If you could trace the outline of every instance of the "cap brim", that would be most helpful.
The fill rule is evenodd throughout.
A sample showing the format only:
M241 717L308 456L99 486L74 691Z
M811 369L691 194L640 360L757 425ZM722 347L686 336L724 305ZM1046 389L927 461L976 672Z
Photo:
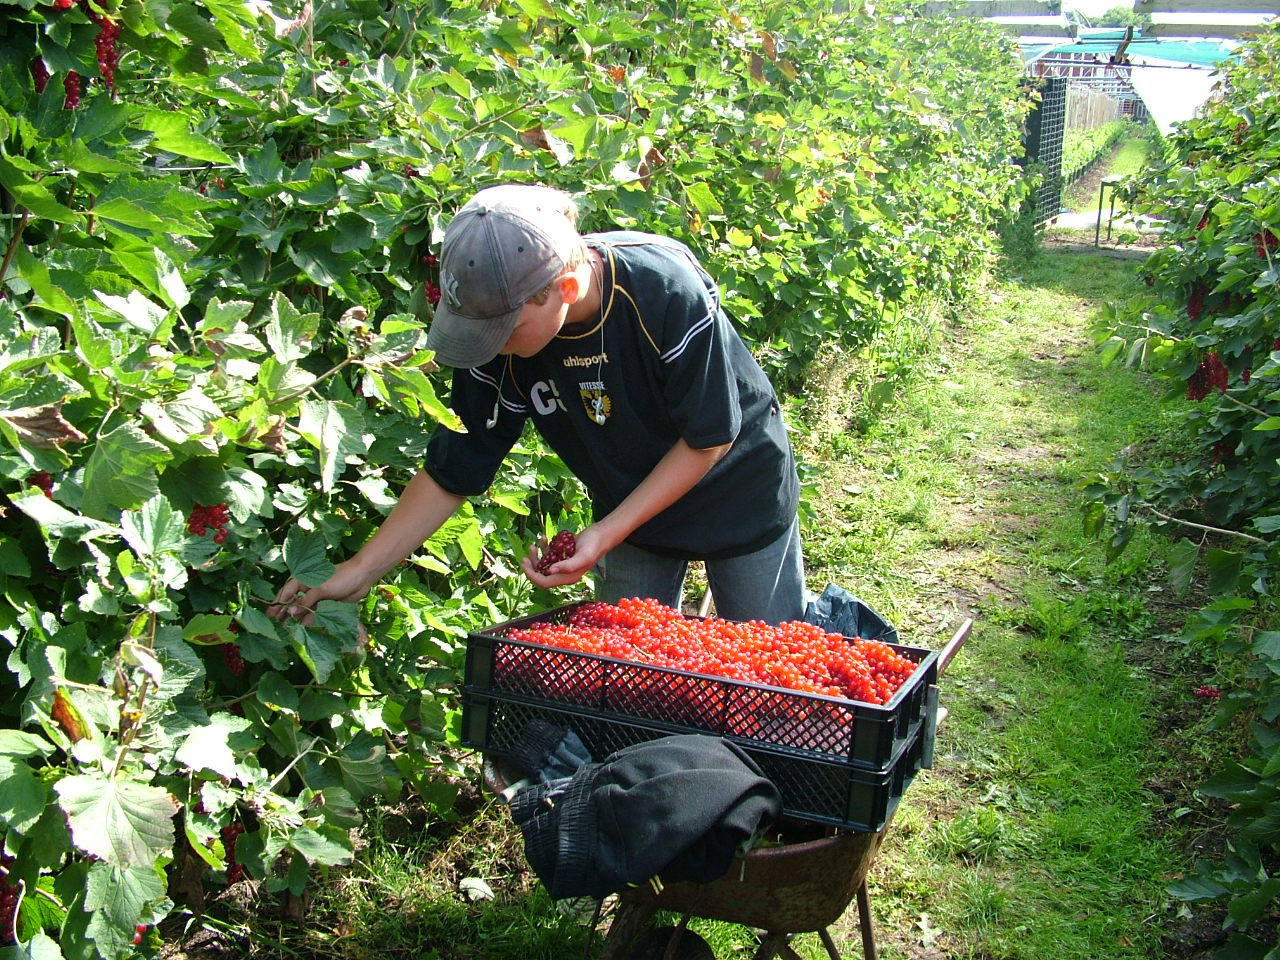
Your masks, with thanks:
M482 319L463 316L452 312L442 299L436 309L427 337L426 347L434 351L437 363L456 368L471 368L481 366L494 358L512 334L523 305L505 315Z

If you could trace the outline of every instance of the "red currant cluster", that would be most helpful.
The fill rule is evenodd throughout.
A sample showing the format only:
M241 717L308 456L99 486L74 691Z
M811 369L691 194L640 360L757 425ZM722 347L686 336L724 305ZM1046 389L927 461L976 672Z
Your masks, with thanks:
M575 610L564 624L542 622L508 633L514 639L688 672L875 704L886 704L918 666L886 643L828 633L819 626L794 620L774 627L761 621L737 622L711 618L690 618L652 599L621 599L617 605L590 602Z
M235 883L244 878L244 868L236 861L235 850L237 838L246 831L242 822L233 821L222 828L220 832L225 854L226 870L226 878L229 883Z
M135 932L131 941L132 945L137 945L141 943L143 936L147 930L147 924L137 924L135 927Z
M1196 283L1192 288L1188 297L1187 308L1188 317L1193 321L1197 321L1203 312L1204 304L1208 289L1206 284L1202 281Z
M7 855L0 855L0 945L10 945L15 942L13 938L15 916L19 900L20 888L9 883L10 869L14 863L14 859Z
M97 61L104 84L108 91L114 92L116 67L118 63L117 39L120 33L119 23L102 14L99 14L86 6L86 12L90 20L98 25L99 31L95 38Z
M1225 394L1228 386L1229 372L1216 352L1210 352L1192 374L1188 381L1187 390L1188 399L1197 402L1204 399L1212 389L1217 389L1220 394Z
M219 504L208 506L194 504L188 519L187 531L195 536L204 536L209 528L215 529L213 539L215 543L222 544L227 539L228 533L226 525L229 518L227 504Z
M243 659L237 644L233 642L225 643L219 645L222 652L225 664L230 673L236 676L241 676L244 672L245 667Z
M72 110L79 106L81 95L81 80L79 74L75 71L68 71L63 81L64 93L64 100L63 109Z
M570 531L561 530L554 535L536 565L536 570L540 573L545 575L552 565L573 556L576 551L576 539Z
M46 87L50 75L46 65L42 57L37 56L29 63L29 71L32 77L36 95L43 94Z
M52 499L53 478L47 471L39 471L29 476L27 481L30 486L34 486L42 490L47 498Z
M1266 259L1268 251L1275 249L1280 240L1269 230L1265 230L1255 234L1253 239L1256 254L1259 258Z
M1206 684L1200 686L1195 692L1195 696L1202 699L1216 699L1220 697L1221 691L1217 688Z
M426 298L430 304L435 305L439 303L442 293L441 288L430 280L426 280L423 285Z

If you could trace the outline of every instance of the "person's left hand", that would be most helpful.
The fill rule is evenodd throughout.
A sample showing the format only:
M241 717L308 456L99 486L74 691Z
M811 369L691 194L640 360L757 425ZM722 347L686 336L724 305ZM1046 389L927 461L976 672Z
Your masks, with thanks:
M528 556L522 560L521 566L527 577L537 586L543 589L549 589L578 582L608 550L602 538L592 524L575 537L576 545L575 552L571 557L558 561L550 566L545 574L538 572L537 566L549 545L546 537L540 537L537 543L530 546Z

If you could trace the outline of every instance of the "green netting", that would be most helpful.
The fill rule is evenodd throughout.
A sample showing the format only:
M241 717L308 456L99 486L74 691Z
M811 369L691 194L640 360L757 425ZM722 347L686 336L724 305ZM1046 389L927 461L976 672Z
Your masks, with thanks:
M1136 37L1125 47L1125 54L1131 58L1152 58L1170 62L1210 67L1215 66L1234 55L1236 44L1213 40L1180 40ZM1116 52L1124 36L1124 31L1115 31L1116 37L1094 35L1086 39L1024 48L1023 54L1024 62L1029 64L1046 57L1079 54L1098 56L1104 63Z

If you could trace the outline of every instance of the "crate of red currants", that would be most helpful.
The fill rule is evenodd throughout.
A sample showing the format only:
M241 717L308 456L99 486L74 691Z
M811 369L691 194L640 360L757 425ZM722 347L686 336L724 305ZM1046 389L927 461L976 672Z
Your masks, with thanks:
M722 736L743 747L780 789L788 817L874 832L884 825L913 776L932 759L938 654L930 650L830 633L814 624L799 621L775 626L684 615L648 599L625 599L614 605L589 600L494 626L469 635L463 695L463 743L483 751L502 753L512 748L530 725L540 721L574 730L596 760L638 742L675 733L699 732Z

